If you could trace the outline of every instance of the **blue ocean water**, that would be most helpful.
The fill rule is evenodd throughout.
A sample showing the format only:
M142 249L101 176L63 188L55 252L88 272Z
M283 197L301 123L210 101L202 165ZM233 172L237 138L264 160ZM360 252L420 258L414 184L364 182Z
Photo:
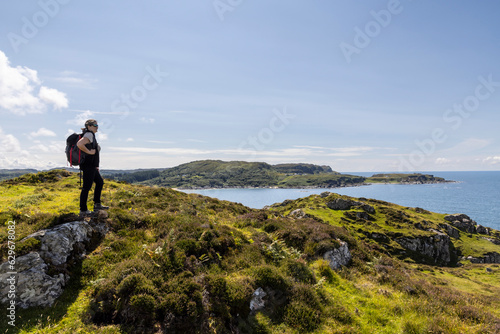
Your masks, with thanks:
M464 213L468 215L479 224L500 230L500 171L482 171L480 172L425 172L425 173L457 182L451 183L416 185L392 185L376 184L367 186L326 189L222 189L182 190L189 193L196 193L220 199L241 203L252 208L259 208L289 199L295 199L327 191L355 197L364 197L382 200L410 207L420 207L430 211L442 213ZM355 175L370 176L376 173L350 173Z

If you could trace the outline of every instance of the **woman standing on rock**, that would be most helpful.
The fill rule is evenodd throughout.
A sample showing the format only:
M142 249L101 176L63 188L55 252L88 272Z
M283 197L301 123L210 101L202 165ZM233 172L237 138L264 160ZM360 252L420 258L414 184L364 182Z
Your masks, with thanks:
M78 141L77 146L82 152L87 153L84 162L80 166L80 168L83 172L83 184L80 196L80 216L87 216L92 214L92 212L88 210L87 205L88 194L94 182L96 184L94 192L94 212L110 208L101 204L101 194L104 182L99 171L99 163L100 159L99 155L100 147L96 140L95 134L98 130L98 125L97 121L93 119L90 119L85 122L85 128L82 128L83 134L82 138Z

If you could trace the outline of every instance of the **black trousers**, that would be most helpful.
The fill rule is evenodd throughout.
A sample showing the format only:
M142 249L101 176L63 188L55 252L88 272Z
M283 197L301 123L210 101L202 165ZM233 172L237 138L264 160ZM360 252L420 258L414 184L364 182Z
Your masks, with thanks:
M88 167L82 167L83 177L83 184L80 196L80 211L88 211L87 204L88 195L94 181L96 185L94 192L94 203L101 203L101 194L103 187L104 182L99 172L96 167L92 166Z

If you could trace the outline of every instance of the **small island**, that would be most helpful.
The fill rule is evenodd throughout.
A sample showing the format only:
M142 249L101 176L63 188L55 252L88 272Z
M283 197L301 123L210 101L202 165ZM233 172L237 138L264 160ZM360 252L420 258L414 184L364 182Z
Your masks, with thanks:
M376 174L366 179L366 183L378 183L401 184L430 184L441 183L456 182L454 181L446 180L441 177L436 177L432 175L428 174L414 173L410 174L400 173L384 173L380 174Z

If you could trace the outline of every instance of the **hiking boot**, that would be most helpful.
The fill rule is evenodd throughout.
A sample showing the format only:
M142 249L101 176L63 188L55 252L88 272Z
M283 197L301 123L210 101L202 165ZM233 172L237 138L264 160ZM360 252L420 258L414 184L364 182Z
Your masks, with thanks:
M108 206L104 206L100 203L95 203L94 206L94 212L97 211L102 210L106 210L110 208Z
M80 211L79 216L80 217L87 217L92 216L93 213L91 211L87 210L85 211Z

